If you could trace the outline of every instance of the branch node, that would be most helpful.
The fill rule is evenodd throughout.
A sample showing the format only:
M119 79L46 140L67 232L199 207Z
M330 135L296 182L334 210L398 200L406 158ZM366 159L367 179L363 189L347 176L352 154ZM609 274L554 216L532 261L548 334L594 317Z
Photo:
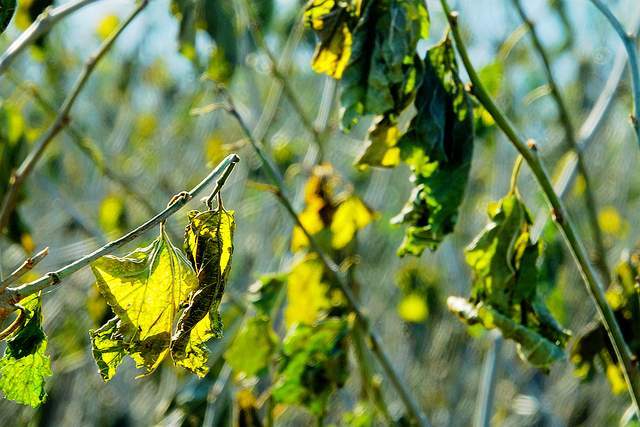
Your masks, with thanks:
M555 208L552 208L551 213L552 219L557 223L561 225L564 223L564 219L560 211Z

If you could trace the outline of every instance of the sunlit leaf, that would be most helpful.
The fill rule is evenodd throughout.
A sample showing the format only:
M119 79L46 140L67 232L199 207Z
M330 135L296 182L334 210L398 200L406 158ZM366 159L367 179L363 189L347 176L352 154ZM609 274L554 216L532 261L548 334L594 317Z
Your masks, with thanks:
M364 228L373 221L375 215L371 209L367 206L357 196L353 195L339 204L333 216L330 228L332 233L332 246L336 249L344 248L348 243L352 241L357 231Z
M368 134L368 139L365 148L356 161L356 166L362 169L368 166L385 167L385 168L394 167L398 165L400 161L400 150L396 145L401 135L397 125L390 120L382 116L379 120L374 123Z
M533 244L530 239L530 232L532 225L529 213L517 194L511 193L499 201L490 205L489 212L490 222L485 229L466 249L466 260L473 272L473 284L469 301L456 297L449 297L448 308L469 324L480 324L489 329L498 328L504 336L517 342L519 355L534 366L546 369L554 362L564 357L563 349L569 336L568 332L561 328L549 312L538 290L538 274L536 263L541 250L540 243Z
M189 223L185 232L185 252L198 277L198 287L189 296L189 301L178 322L176 331L171 340L172 357L177 364L202 376L206 373L205 365L207 357L206 341L213 337L218 338L222 337L222 322L219 309L230 270L233 250L233 236L235 228L234 211L219 210L202 212L192 211L189 216Z
M442 42L430 49L424 62L424 72L416 99L417 114L412 121L408 131L398 143L402 160L409 165L413 173L412 180L415 186L406 205L393 222L406 224L405 238L398 252L400 256L408 254L419 255L427 248L435 250L446 235L452 232L457 221L459 207L462 201L469 175L473 151L474 134L472 105L459 78L455 55L450 39L445 38Z
M262 315L250 318L245 322L230 346L224 355L225 359L236 375L242 378L250 378L259 374L268 367L279 339L273 330L270 318Z
M287 280L287 305L284 313L285 317L285 321L288 327L299 323L309 325L313 324L321 315L331 305L327 294L329 287L323 280L324 266L319 260L313 257L309 256L294 266L288 275Z
M327 318L312 326L300 324L290 329L283 342L282 357L272 393L274 400L278 403L306 406L313 413L317 415L323 413L329 397L334 390L343 386L348 376L348 371L346 339L349 330L348 321L338 318Z
M0 389L6 398L33 407L39 407L45 400L47 395L45 389L45 379L51 375L50 359L46 353L47 343L47 338L42 328L41 297L35 294L24 299L21 303L25 310L25 318L23 326L8 339L4 355L0 361Z
M120 22L118 16L113 14L108 14L110 15L106 15L100 20L96 29L96 32L99 37L104 40L112 34L118 26Z

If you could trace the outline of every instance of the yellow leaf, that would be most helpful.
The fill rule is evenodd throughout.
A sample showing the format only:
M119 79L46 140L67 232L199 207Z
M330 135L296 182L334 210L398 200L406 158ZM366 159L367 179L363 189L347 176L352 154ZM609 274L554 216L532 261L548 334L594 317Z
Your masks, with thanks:
M600 211L598 216L598 220L600 227L604 232L613 236L620 236L624 234L626 230L626 223L615 208L611 206L606 206Z
M324 269L322 263L316 259L309 257L294 266L287 278L287 296L288 302L285 312L285 321L288 328L297 323L311 325L319 318L323 311L330 307L330 302L327 296L328 286L322 282L322 278Z
M357 231L367 226L374 218L374 214L357 196L352 195L339 205L335 213L331 224L332 240L332 246L336 249L344 248L354 237Z

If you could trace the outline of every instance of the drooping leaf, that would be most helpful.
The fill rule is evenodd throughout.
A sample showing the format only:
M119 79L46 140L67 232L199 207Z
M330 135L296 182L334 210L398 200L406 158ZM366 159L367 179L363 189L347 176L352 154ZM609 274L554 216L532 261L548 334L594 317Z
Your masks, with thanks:
M219 309L230 270L233 250L233 236L235 228L234 211L217 210L201 212L193 211L189 214L189 223L185 232L185 250L189 261L197 274L198 286L189 296L189 301L180 318L171 341L171 352L175 363L201 375L207 373L200 371L207 359L207 350L204 343L213 337L218 338L222 337L222 322Z
M637 291L637 279L640 275L640 254L636 251L630 255L626 254L616 268L614 283L607 289L606 298L614 313L630 351L634 355L640 355L640 332L637 327L640 317L640 302ZM590 379L597 371L598 359L601 363L614 393L619 394L626 391L626 386L616 354L608 338L606 330L600 321L594 320L580 331L571 351L570 361L576 366L576 375L584 379Z
M272 356L278 342L278 338L273 329L270 318L263 315L250 318L246 321L228 349L224 355L226 361L239 378L250 378L258 375L268 367Z
M540 252L540 243L532 243L530 239L531 219L526 208L516 193L510 193L501 200L489 206L489 216L491 221L484 230L466 249L466 260L473 272L473 284L469 301L456 297L449 297L448 308L469 324L480 324L488 329L498 328L506 337L518 342L518 351L522 359L537 367L546 369L554 362L564 357L564 349L569 333L560 327L548 311L542 297L538 291L538 274L536 262Z
M284 312L286 327L290 327L296 324L302 324L311 325L330 307L330 303L328 295L329 288L328 284L323 281L324 267L322 263L316 258L312 256L308 256L293 267L287 278L287 305Z
M348 376L347 351L347 344L346 340L349 329L348 323L345 319L332 317L323 320L312 326L300 324L290 329L283 342L282 359L277 375L272 394L274 399L277 403L306 406L312 413L317 415L323 412L330 395L334 390L343 386Z
M138 368L144 368L147 374L153 372L173 349L172 338L179 337L182 348L182 353L171 352L175 363L201 376L207 372L207 355L204 343L220 334L219 317L216 309L214 320L205 312L201 317L194 314L202 309L201 290L207 286L201 283L192 266L179 249L173 246L162 226L160 236L147 247L137 249L124 257L106 256L95 261L92 266L97 286L116 316L99 329L91 332L94 355L103 379L107 381L111 379L125 354L132 356Z
M417 0L381 0L367 2L362 11L362 15L353 31L351 54L342 79L342 87L341 103L344 110L342 121L343 127L348 130L359 121L361 116L370 114L386 116L388 120L395 120L402 110L412 101L419 78L420 62L416 54L418 40L428 37L429 18L424 2Z
M8 26L15 12L17 3L16 0L0 0L0 35L4 32Z
M352 31L361 12L362 0L349 0L345 1L329 0L314 0L308 5L304 15L305 23L313 29L319 39L314 55L312 65L313 70L319 73L324 73L336 79L341 79L350 57L353 40Z
M413 173L412 180L415 186L405 207L392 221L406 225L405 237L398 251L399 255L419 255L427 248L435 250L444 237L453 231L468 179L473 151L473 115L471 102L459 78L455 55L449 38L445 38L442 42L430 49L424 62L424 71L416 99L417 114L411 123L408 131L398 142L402 160L409 165Z
M47 343L47 338L42 328L41 297L35 294L21 301L25 311L24 325L8 339L4 355L0 361L0 389L6 398L22 404L38 407L45 401L47 395L45 389L45 379L51 375L50 358L46 353Z
M364 149L354 164L360 169L366 169L368 166L389 168L397 166L400 161L400 150L396 145L401 135L396 123L381 115L379 120L375 121L368 133L368 139Z

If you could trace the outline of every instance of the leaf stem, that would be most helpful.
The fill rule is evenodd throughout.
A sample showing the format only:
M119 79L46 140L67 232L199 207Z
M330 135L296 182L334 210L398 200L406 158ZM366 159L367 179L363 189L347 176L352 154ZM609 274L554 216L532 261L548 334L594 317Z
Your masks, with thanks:
M135 229L117 239L57 270L48 273L34 281L14 288L8 287L0 296L0 310L15 311L15 304L23 298L30 295L58 284L65 278L85 267L95 260L114 251L125 244L135 239L145 232L169 218L186 205L188 201L200 194L210 183L216 181L215 193L220 191L231 171L240 159L236 154L231 154L224 159L212 172L190 191L181 193L162 211Z
M509 120L493 101L481 82L475 69L472 64L461 36L457 21L457 13L452 13L446 0L440 0L446 16L449 22L456 45L458 51L473 85L473 91L479 101L491 115L496 123L517 150L524 158L542 189L552 209L554 220L562 233L573 256L589 293L593 300L607 332L618 359L621 363L621 367L629 393L637 413L640 414L638 403L640 399L640 386L630 353L619 326L611 309L606 300L602 286L589 260L584 246L576 233L575 228L563 203L556 193L538 155L537 149L534 144L529 146L518 134Z
M584 196L588 221L595 246L595 261L605 281L610 280L611 274L606 261L606 251L603 237L598 220L597 205L591 178L582 152L577 141L574 127L564 99L552 71L550 59L540 39L534 24L526 14L520 0L511 0L520 17L528 29L532 43L542 63L551 94L557 106L560 124L564 129L565 137L570 149L575 153L577 162L577 170L584 180L585 185Z
M81 72L59 110L54 122L38 140L34 147L11 177L7 191L0 207L0 234L7 225L11 214L15 208L20 188L30 174L48 146L61 130L69 124L70 120L69 113L75 101L98 63L110 49L118 37L134 19L148 4L148 0L142 0L123 22L101 45L86 61Z
M404 404L410 416L417 425L424 427L431 425L420 408L413 396L395 370L389 358L384 351L381 339L372 328L368 319L348 284L341 276L339 268L336 263L325 254L315 239L301 222L294 208L284 192L284 186L279 178L279 174L265 154L260 144L255 138L235 107L233 100L227 91L223 91L227 101L227 111L234 117L261 161L264 169L270 181L277 187L276 196L290 216L308 239L311 250L317 254L333 282L337 284L347 301L350 310L354 312L358 321L367 337L372 351Z
M510 187L509 194L516 194L517 190L517 183L518 179L524 159L522 155L518 155L514 163L514 164L510 181Z
M8 48L0 57L0 75L2 75L10 65L23 50L38 39L41 35L50 30L50 28L65 17L84 7L96 2L98 0L77 0L62 5L55 8L50 7L44 10L36 19Z
M607 5L600 0L590 0L593 5L602 13L609 22L622 41L628 56L629 65L633 89L634 109L632 113L631 118L638 142L640 145L640 70L634 35L627 32L619 20L615 16Z

